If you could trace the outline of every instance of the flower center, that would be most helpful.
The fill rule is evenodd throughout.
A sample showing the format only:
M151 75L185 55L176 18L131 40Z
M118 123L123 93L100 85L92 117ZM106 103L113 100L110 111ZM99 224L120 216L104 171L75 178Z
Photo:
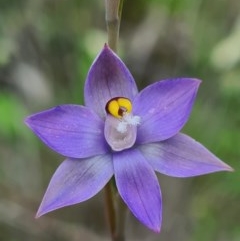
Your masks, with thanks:
M140 123L140 116L133 116L132 111L132 104L130 100L126 98L122 97L117 97L108 101L105 108L107 113L107 116L105 121L105 125L104 132L105 138L108 143L114 151L120 151L132 147L135 142L137 133L137 127Z
M120 120L117 127L115 128L121 133L125 133L127 130L127 126L130 125L136 126L140 124L140 117L138 116L133 116L131 113L132 109L132 105L131 101L127 98L121 97L117 97L108 101L105 108L107 113Z

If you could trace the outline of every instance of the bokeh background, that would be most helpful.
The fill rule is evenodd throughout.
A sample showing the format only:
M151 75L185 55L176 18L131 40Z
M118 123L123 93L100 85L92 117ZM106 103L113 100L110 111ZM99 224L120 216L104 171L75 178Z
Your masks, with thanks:
M122 18L120 38L120 54L135 78L140 89L157 80L173 77L186 76L199 78L203 80L191 117L183 131L202 143L219 157L235 169L233 173L218 173L188 179L173 178L158 174L163 196L163 225L161 234L155 234L148 230L128 213L126 227L127 240L192 241L240 241L240 169L239 165L240 157L240 0L125 0ZM83 87L86 75L91 63L107 39L104 15L104 0L0 0L0 241L46 241L109 240L108 230L105 224L103 194L99 194L90 200L81 204L58 210L36 220L34 216L51 176L64 158L45 147L23 123L24 118L30 114L63 103L83 103Z

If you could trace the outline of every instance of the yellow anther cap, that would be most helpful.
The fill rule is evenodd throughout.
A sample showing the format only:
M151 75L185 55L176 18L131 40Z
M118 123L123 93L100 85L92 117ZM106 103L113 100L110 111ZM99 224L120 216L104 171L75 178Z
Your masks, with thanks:
M124 113L131 113L132 109L132 105L131 101L127 98L121 97L117 97L108 101L106 105L106 112L117 118L122 118Z

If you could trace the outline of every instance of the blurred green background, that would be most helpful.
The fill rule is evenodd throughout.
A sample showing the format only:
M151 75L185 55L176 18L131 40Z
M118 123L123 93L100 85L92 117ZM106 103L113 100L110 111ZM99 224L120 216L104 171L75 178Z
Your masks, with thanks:
M125 0L122 18L120 38L120 55L132 73L140 89L157 80L173 77L186 76L199 78L203 80L191 117L183 131L202 143L219 157L235 169L233 173L217 173L199 177L183 179L159 176L163 197L163 225L161 234L154 234L143 226L129 214L127 218L126 231L129 240L192 241L240 241L240 177L239 173L240 149L240 0L234 0ZM51 176L63 158L43 145L23 123L24 118L30 114L63 103L83 103L83 86L87 72L93 60L107 40L105 21L104 0L0 0L0 241L22 241L109 240L108 230L105 226L103 197L102 193L84 203L58 210L36 220L34 216Z

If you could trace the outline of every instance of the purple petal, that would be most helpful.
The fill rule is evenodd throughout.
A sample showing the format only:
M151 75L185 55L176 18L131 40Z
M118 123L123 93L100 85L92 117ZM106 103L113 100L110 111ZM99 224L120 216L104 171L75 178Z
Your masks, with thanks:
M152 168L145 159L138 149L129 149L121 152L115 152L113 156L114 166L114 170L117 188L121 196L129 208L136 217L145 225L149 228L156 232L160 232L162 213L161 215L162 209L161 194L160 189L157 178Z
M105 106L107 102L111 99L115 97L122 97L129 98L131 101L137 93L137 89L136 84L131 74L125 65L117 55L106 45L105 46L90 68L85 85L85 91L84 89L85 99L85 105L92 109L102 117L106 116L105 115Z
M223 171L232 171L233 169L219 159L208 150L204 146L197 142L193 139L186 135L180 133L165 141L156 143L149 144L145 144L139 147L139 148L144 156L149 162L155 170L163 174L176 177L188 177L201 175L214 172Z
M103 154L108 151L108 147L104 137L104 123L96 114L86 107L74 105L62 105L33 115L27 118L25 122L43 142L55 151L65 156L75 158L83 158L95 155Z
M113 175L113 169L112 160L110 155L104 155L83 159L68 159L63 162L58 168L52 178L50 182L41 204L37 213L36 218L44 214L57 209L63 207L79 203L88 199L95 195L103 188Z
M188 119L192 108L200 81L195 79L181 78L183 79L167 80L158 82L149 86L139 93L136 97L133 104L133 113L141 117L141 123L139 126L138 130L137 143L146 143L159 141L168 139L179 132L182 128Z

